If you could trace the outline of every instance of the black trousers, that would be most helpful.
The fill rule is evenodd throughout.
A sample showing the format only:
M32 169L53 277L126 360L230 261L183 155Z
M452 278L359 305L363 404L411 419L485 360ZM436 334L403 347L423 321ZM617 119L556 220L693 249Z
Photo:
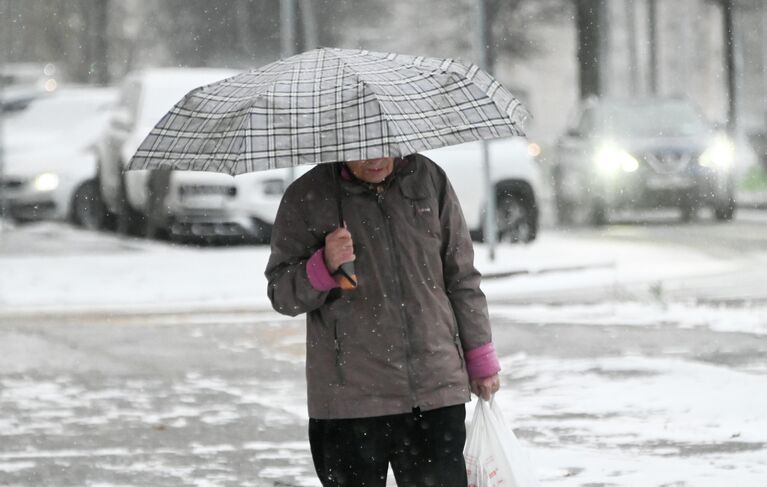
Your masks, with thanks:
M467 479L463 451L466 438L465 421L465 406L461 404L424 412L414 408L412 413L367 418L322 420L309 419L309 436L312 455L316 471L324 487L385 487L387 470L390 462L398 487L467 487Z

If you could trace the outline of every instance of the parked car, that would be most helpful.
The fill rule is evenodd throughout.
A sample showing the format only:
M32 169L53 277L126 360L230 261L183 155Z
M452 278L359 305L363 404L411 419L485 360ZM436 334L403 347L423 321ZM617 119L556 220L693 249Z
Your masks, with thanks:
M188 171L152 171L148 178L149 194L146 205L147 217L146 234L151 237L164 234L172 238L200 237L207 238L220 238L243 237L262 242L268 241L280 201L291 177L289 169L276 169L269 171L245 174L234 177L225 174Z
M670 207L680 208L683 221L691 220L701 206L711 206L718 221L732 220L735 210L735 186L733 173L735 150L733 142L724 133L718 133L689 101L683 99L655 98L624 100L591 98L585 101L580 108L574 123L557 143L557 153L552 172L558 218L561 223L572 223L581 214L594 224L604 224L612 209L650 209Z
M9 112L23 109L32 101L56 90L61 85L61 77L54 63L5 63L0 66L0 84L2 88L0 92L0 111Z
M539 224L539 213L538 200L542 187L542 179L539 168L529 148L528 141L522 137L510 137L488 141L488 153L490 164L492 185L496 200L496 224L499 240L514 242L531 242L537 237ZM473 238L481 241L485 236L485 223L486 197L484 169L482 163L482 151L480 142L472 142L423 152L426 156L432 159L444 169L456 192Z
M122 85L119 101L111 115L107 130L97 147L100 190L108 210L114 215L118 229L127 233L140 234L167 231L173 235L226 236L239 232L259 238L266 238L282 193L276 194L279 176L272 172L245 175L235 178L217 173L178 171L150 176L150 171L124 171L125 166L139 145L162 116L178 101L192 89L237 74L233 70L205 68L163 68L140 71L129 74ZM162 188L159 195L150 193L149 187Z
M100 220L99 215L102 211L96 179L96 160L90 149L107 120L109 108L116 98L116 90L109 88L65 88L31 101L27 107L8 116L5 125L5 161L0 188L4 194L6 207L13 218L20 221L48 219L68 219L83 226L92 227Z

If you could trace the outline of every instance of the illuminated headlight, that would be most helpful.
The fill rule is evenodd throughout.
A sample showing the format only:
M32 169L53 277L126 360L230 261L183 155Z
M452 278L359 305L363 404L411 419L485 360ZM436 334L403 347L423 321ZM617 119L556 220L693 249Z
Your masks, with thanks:
M727 169L731 167L734 162L735 154L735 150L734 145L731 140L724 136L718 136L708 149L700 156L699 161L700 165L707 167L721 169Z
M628 173L634 172L640 167L637 159L627 152L613 145L603 145L597 152L595 158L595 163L600 173L604 175L611 175L621 171Z
M38 191L42 192L53 191L58 187L59 183L59 178L57 174L51 173L44 173L37 176L33 181L33 187Z

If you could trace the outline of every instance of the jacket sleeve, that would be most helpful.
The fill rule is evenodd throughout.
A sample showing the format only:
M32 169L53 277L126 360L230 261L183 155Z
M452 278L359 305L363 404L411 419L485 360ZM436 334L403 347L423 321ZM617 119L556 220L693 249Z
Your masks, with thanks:
M432 173L438 193L440 223L442 228L441 254L443 263L445 288L457 321L462 348L467 351L489 344L492 340L486 297L480 288L481 275L474 265L473 243L456 194L443 170L435 165Z
M275 310L279 313L294 316L317 309L324 303L328 296L330 290L319 290L312 285L307 270L307 264L312 256L324 245L324 237L314 233L304 218L304 214L301 210L301 199L296 196L296 191L291 192L289 188L280 204L272 230L271 243L271 253L265 273L268 283L268 295Z

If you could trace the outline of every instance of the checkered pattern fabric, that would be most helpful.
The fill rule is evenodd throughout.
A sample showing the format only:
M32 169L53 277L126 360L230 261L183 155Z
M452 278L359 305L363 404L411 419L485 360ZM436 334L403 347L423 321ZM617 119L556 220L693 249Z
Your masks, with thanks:
M449 60L365 51L321 48L288 58L191 91L164 116L143 142L130 162L128 169L148 169L165 168L222 172L234 175L256 171L304 164L402 156L453 144L522 134L522 124L528 115L520 103L492 77L475 66Z

